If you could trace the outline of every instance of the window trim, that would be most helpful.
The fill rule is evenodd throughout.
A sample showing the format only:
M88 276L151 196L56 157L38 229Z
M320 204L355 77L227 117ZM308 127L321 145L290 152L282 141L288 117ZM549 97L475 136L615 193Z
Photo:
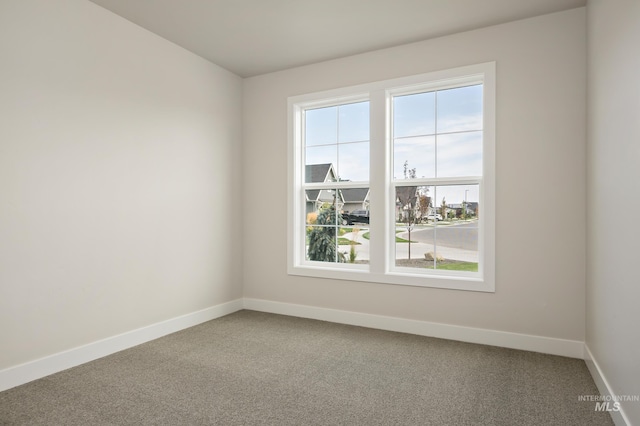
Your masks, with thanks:
M289 275L390 284L486 292L495 292L495 98L496 94L495 61L479 64L302 95L288 97L288 217L287 226L287 269ZM392 165L391 129L389 124L391 107L390 100L392 95L456 87L469 82L483 83L483 175L480 179L480 201L483 209L479 219L479 273L471 273L430 270L428 274L415 272L413 268L395 267L393 248L389 243L396 236L387 219L393 210L390 201L394 197L395 186L390 172ZM356 102L370 100L370 170L380 171L370 174L369 182L371 206L371 217L370 230L372 234L383 236L383 243L370 245L370 265L337 264L306 261L304 257L303 181L304 149L301 142L303 126L302 111L306 109ZM336 188L362 187L364 182L333 182ZM451 183L469 178L441 178L438 184ZM435 180L431 179L429 185L434 185Z

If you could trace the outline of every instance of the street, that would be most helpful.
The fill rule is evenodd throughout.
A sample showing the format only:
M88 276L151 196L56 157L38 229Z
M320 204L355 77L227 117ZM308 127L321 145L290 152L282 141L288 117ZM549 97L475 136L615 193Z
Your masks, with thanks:
M411 241L422 243L433 244L436 237L438 246L445 246L451 248L455 248L467 250L478 250L478 221L473 221L455 225L443 225L435 227L421 228L415 228L411 233ZM408 239L408 232L406 231L397 234L401 238Z

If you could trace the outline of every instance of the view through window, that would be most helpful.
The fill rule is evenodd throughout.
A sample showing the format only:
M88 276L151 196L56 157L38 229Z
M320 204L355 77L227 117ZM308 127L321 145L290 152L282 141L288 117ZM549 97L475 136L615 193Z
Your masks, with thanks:
M438 285L428 281L418 281L419 277L441 277L481 282L487 281L487 271L493 275L494 217L493 64L468 68L475 72L467 75L457 69L450 78L413 77L406 82L401 79L353 88L330 92L334 97L315 94L290 99L292 176L292 238L290 242L291 272L304 274L305 267L311 275L418 285ZM456 288L472 288L472 285L444 284ZM492 288L492 283L481 288Z
M305 184L315 184L312 189L305 189L306 245L306 258L313 261L343 263L368 262L368 256L355 246L363 244L358 239L359 230L368 228L369 210L369 102L365 101L305 110L304 114L305 174ZM343 186L337 187L337 181Z
M404 267L470 271L478 271L479 254L478 239L478 219L480 211L479 192L482 172L483 118L483 84L472 85L393 96L392 122L393 146L393 182L396 202L395 221L396 228L395 265Z

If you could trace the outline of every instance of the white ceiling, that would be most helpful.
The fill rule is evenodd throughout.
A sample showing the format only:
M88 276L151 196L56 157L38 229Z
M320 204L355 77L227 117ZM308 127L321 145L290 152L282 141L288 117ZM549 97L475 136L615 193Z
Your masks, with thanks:
M243 77L251 76L383 48L525 18L584 6L587 0L90 0L101 6Z

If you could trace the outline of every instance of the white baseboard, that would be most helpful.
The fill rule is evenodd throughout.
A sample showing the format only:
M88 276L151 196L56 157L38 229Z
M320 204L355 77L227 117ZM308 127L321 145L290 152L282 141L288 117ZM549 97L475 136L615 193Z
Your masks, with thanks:
M369 314L278 302L256 299L244 298L244 308L246 309L333 322L352 325L440 338L467 342L550 354L582 359L584 354L584 342L484 329L429 322Z
M584 359L587 366L601 395L606 396L611 396L615 395L612 390L602 371L587 345L585 343L584 348ZM627 417L624 410L624 401L620 401L620 410L610 412L612 418L616 426L628 426L632 424Z
M0 391L5 390L158 338L243 309L247 309L345 324L447 339L537 352L583 359L585 355L584 342L453 325L354 312L256 299L246 298L232 301L131 331L0 371Z
M0 371L0 391L6 390L69 368L94 360L155 339L243 309L243 303L242 298L191 313L157 323L62 352Z

